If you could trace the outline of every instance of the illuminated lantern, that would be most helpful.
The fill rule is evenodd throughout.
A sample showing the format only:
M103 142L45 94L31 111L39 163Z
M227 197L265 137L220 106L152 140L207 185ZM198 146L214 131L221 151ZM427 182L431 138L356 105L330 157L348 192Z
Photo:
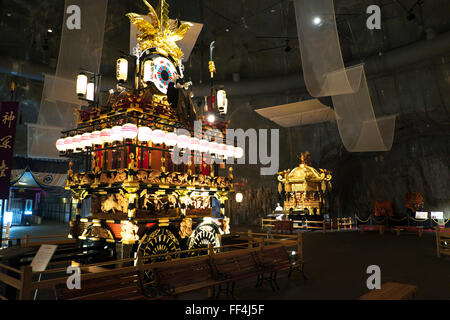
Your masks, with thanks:
M84 148L83 147L81 142L82 138L82 136L80 135L75 135L72 139L72 143L74 147L75 150L80 149Z
M172 147L176 145L177 145L178 141L178 137L176 133L172 132L166 134L165 143L168 146Z
M152 60L146 60L143 65L143 81L147 83L147 84L151 82L152 82L153 72L152 73L153 68L153 64Z
M128 123L128 124L123 125L121 129L122 135L124 139L135 139L138 134L138 129L136 125Z
M56 142L56 147L58 151L62 152L66 150L65 139L58 139Z
M237 203L241 203L243 200L243 194L241 193L236 193L236 197L235 195L236 201Z
M143 126L145 127L139 127L138 132L138 140L141 142L147 142L151 140L152 132L152 131L149 127Z
M217 91L217 103L218 109L221 114L225 114L227 113L228 101L227 99L225 90L221 90Z
M238 159L243 157L244 153L244 151L241 147L237 147L235 150L235 158L239 158Z
M67 151L75 149L74 148L72 141L72 137L68 137L64 139L64 141L65 147Z
M121 141L123 140L122 127L120 126L113 126L115 127L111 128L111 141L115 142L117 141Z
M177 144L178 148L183 149L188 147L189 139L189 137L185 135L179 135L178 138Z
M91 138L91 134L89 133L84 133L82 136L81 142L81 146L84 148L91 147L92 145Z
M92 145L102 145L103 142L101 138L101 132L99 131L94 131L93 133L92 131L90 138Z
M209 145L209 153L212 154L218 154L218 152L219 144L216 142L210 142Z
M190 138L189 139L188 144L188 148L193 151L196 151L200 149L200 140L198 138L194 137Z
M227 145L226 157L229 158L233 158L235 154L235 147L231 145Z
M76 92L79 97L83 97L86 95L87 91L88 78L86 74L82 73L79 73L77 77L76 88Z
M203 153L207 153L209 150L209 141L203 139L201 140L200 141L198 150Z
M119 58L116 63L116 78L119 83L124 83L127 81L128 75L128 60L122 57L123 58Z
M151 139L153 143L158 144L162 144L164 142L166 135L167 134L163 131L158 129L152 132L152 136Z
M94 101L95 91L95 84L93 83L88 83L87 86L86 99L90 101Z
M215 116L213 114L209 114L211 115L208 115L207 120L209 123L214 123L215 121Z
M103 143L110 143L112 142L111 137L111 129L103 129L100 134L101 139Z
M218 153L220 156L224 156L224 158L227 154L227 146L224 144L219 144L218 147Z

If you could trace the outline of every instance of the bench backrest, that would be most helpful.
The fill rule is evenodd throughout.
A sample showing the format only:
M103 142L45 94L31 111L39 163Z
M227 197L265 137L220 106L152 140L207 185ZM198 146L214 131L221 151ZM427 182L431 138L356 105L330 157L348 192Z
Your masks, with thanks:
M137 272L131 272L112 276L107 276L90 279L82 280L80 289L68 289L66 284L59 285L56 287L57 299L62 300L70 300L74 299L79 300L104 299L108 299L115 290L122 288L127 289L125 288L136 289L142 292L140 279Z
M274 265L278 265L290 263L290 258L288 253L285 247L281 245L280 246L270 247L272 248L267 248L267 249L263 247L263 249L256 252L256 255L258 259L258 263L262 265L267 265L271 264Z
M212 269L208 257L203 259L196 259L192 261L182 261L172 262L172 264L166 264L163 266L152 269L157 279L159 286L167 288L175 288L202 282L213 279Z
M219 254L215 255L213 259L214 270L217 275L226 275L230 277L238 276L244 274L259 271L259 265L257 262L255 255L255 250L248 250L240 252L234 252Z

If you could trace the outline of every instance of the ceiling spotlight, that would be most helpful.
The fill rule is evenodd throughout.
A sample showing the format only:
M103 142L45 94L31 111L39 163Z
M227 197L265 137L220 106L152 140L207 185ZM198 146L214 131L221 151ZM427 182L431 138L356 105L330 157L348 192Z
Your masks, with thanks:
M47 31L48 33L52 33L54 31L52 29L48 29Z
M227 27L225 30L227 32L231 31L229 30L231 29Z
M10 17L13 15L11 13L7 13L7 16Z
M320 17L316 17L313 19L313 23L316 25L320 25L322 23L322 19Z
M276 9L271 9L271 13L275 13L276 11Z

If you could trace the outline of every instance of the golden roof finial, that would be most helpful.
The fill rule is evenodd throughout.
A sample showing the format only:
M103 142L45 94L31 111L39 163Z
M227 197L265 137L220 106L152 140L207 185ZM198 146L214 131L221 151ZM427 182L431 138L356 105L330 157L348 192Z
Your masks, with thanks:
M151 48L156 48L169 55L175 59L176 63L183 58L183 53L176 43L178 41L183 39L185 35L192 25L191 23L182 23L179 25L178 20L169 19L169 6L165 0L160 0L160 3L156 11L154 9L146 0L142 0L149 9L148 17L150 17L151 23L144 19L144 16L134 13L128 13L127 16L130 20L137 28L139 32L137 36L137 41L139 46L142 51L145 51Z

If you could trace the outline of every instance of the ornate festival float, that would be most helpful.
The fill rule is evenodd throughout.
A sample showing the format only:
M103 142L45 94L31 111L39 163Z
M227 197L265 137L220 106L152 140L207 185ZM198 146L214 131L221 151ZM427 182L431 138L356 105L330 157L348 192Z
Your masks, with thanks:
M327 212L326 197L326 193L331 190L331 181L332 177L331 172L325 169L316 169L311 166L309 153L301 154L299 166L291 170L287 170L279 172L277 177L278 181L278 191L283 206L279 206L274 215L278 219L285 219L295 221L306 220L323 220L324 216Z
M131 257L137 252L143 257L189 249L206 247L210 244L220 247L222 235L229 234L229 220L225 213L225 203L229 193L234 191L232 169L212 160L242 157L243 149L217 142L217 136L224 136L228 124L221 115L228 102L223 94L210 97L209 113L196 109L191 99L190 83L183 83L183 53L176 42L184 38L192 24L168 19L168 5L162 0L156 10L144 0L149 9L148 17L133 13L126 15L138 30L137 41L133 56L118 58L117 63L117 89L111 90L107 104L101 107L98 102L78 112L78 127L63 133L64 137L58 140L56 145L62 156L71 158L66 188L73 193L73 201L77 201L77 214L71 225L69 237L78 239L83 246L110 249L102 251L109 257L117 255L116 248L121 248L121 257ZM77 77L77 93L88 100L96 100L92 91L99 92L99 76L82 72ZM81 203L90 198L91 206L90 217L82 217ZM125 87L129 68L133 70L130 87ZM173 161L172 152L186 160L181 163ZM211 76L215 73L214 63L210 61ZM80 169L75 171L75 162Z

